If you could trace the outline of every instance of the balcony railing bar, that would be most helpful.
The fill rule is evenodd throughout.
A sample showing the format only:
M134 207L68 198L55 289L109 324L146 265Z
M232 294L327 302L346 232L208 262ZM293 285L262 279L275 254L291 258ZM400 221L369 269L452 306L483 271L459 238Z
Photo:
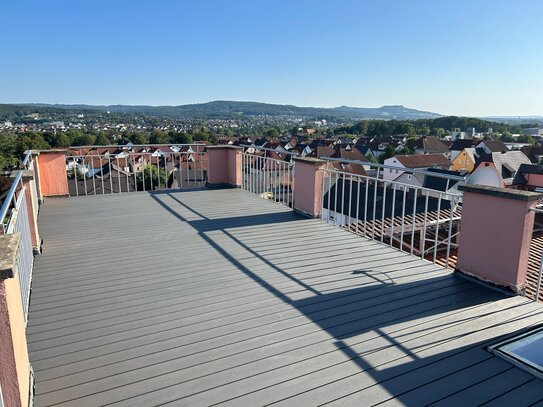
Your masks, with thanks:
M189 152L171 152L159 154L148 152L129 153L125 156L106 154L90 154L66 156L67 174L70 196L94 195L145 191L159 189L169 189L177 181L177 189L204 188L206 183L207 153L203 151ZM109 183L109 192L105 185ZM131 155L138 155L132 158Z
M242 177L242 189L260 196L265 199L269 199L289 207L293 208L294 190L294 178L295 164L293 161L289 162L247 153L241 153Z
M450 183L446 183L447 190L443 191L394 181L379 179L379 168L377 175L373 177L324 167L322 183L321 210L323 220L397 249L412 254L417 253L420 257L444 265L446 269L455 264L451 262L452 249L456 249L458 245L452 241L459 236L460 205L461 192L448 190ZM421 235L416 249L416 231ZM423 204L418 197L426 197ZM432 217L429 217L430 202ZM352 218L356 211L356 219ZM429 241L433 242L427 247Z
M322 156L321 159L326 161L347 163L361 165L368 167L372 167L377 168L377 178L379 178L380 170L385 169L397 170L409 174L422 174L433 177L446 179L448 180L463 181L467 180L467 176L460 176L456 175L439 173L434 171L423 169L419 169L403 167L393 166L389 165L363 161L329 157L327 156Z

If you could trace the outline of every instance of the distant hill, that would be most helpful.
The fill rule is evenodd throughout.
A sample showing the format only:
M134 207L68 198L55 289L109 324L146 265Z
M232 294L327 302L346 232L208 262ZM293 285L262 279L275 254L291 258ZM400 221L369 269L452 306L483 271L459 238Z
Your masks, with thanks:
M4 113L16 110L26 112L36 108L36 112L56 110L69 110L74 112L97 111L116 113L143 114L153 116L176 118L226 118L263 115L274 116L323 117L335 117L353 119L392 119L403 120L428 119L441 117L440 114L408 108L400 105L384 106L377 108L363 108L344 106L332 108L300 107L292 105L283 105L254 102L234 101L215 101L205 103L174 106L118 105L75 105L53 104L34 104L0 105L0 119Z

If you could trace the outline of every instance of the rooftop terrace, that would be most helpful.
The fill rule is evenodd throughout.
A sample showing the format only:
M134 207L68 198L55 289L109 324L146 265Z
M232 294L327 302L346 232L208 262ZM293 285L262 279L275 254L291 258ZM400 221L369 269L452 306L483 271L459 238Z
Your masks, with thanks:
M39 226L44 241L43 254L35 259L28 331L30 357L36 376L36 406L80 406L223 405L250 406L277 404L292 406L402 404L476 405L491 402L495 405L526 405L543 401L542 381L487 351L485 346L543 321L543 307L522 297L511 297L462 278L434 264L322 222L297 216L288 208L236 189L176 192L162 191L46 200L40 209Z

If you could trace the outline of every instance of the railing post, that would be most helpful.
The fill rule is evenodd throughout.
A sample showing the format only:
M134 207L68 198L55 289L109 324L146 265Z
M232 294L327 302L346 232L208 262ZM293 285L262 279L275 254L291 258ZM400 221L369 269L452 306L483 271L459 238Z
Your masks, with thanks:
M217 146L207 146L208 162L208 186L212 188L231 187L240 187L242 180L241 158L243 149L241 147L226 145L221 145Z
M295 166L294 185L294 211L309 217L315 218L321 216L322 196L322 179L323 175L321 170L323 169L327 162L324 160L306 157L294 157Z
M465 185L458 188L463 191L463 201L458 253L457 271L475 277L519 294L524 292L532 233L534 222L534 213L531 209L535 208L537 202L543 195L531 192L476 185Z
M31 390L31 369L28 354L25 330L25 321L18 278L17 261L21 238L19 233L0 236L0 362L0 385L2 389L5 406L28 406Z

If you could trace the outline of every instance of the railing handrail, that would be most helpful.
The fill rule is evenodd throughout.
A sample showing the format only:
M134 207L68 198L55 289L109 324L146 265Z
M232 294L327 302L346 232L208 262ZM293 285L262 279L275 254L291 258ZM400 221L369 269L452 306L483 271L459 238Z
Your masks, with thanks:
M17 188L21 181L23 173L21 170L18 170L16 175L5 199L0 210L0 222L1 222L5 233L7 225L4 222L10 208L12 202L13 202Z
M248 148L254 148L260 150L269 151L274 152L278 154L287 154L297 156L300 154L297 152L290 152L287 150L284 152L279 152L275 149L263 147L256 146L254 145L241 144L238 146Z
M241 154L243 154L247 156L253 156L259 158L257 159L262 159L270 161L274 161L279 163L286 164L291 166L295 165L293 161L287 161L279 159L268 157L256 156L252 155L254 154L246 153L245 152Z
M72 154L66 155L66 158L79 157L98 157L111 156L111 154L105 153L80 153L78 154ZM206 153L203 151L195 151L191 152L187 151L167 151L162 153L165 155L175 155L177 154L190 155L194 154L199 155L203 155ZM125 154L134 155L152 155L156 153L150 152L128 152Z
M208 144L198 143L169 143L163 144L165 143L157 144L150 143L146 144L133 144L129 145L125 144L121 145L117 144L109 145L91 145L75 146L71 146L66 148L67 150L71 149L92 148L121 148L144 147L159 147L182 146L201 146L205 147ZM46 149L42 151L47 151Z
M431 191L440 193L445 195L456 196L462 196L461 191L456 194L448 191L443 191L427 187L410 184L397 181L393 180L389 180L379 179L375 177L368 175L357 174L346 171L334 169L335 168L326 169L328 168L324 168L320 171L333 173L342 174L353 177L357 177L366 179L371 180L376 180L384 183L388 183L410 188L410 189L423 190Z
M451 180L462 181L466 181L469 176L461 176L444 174L428 170L394 166L383 164L350 159L336 158L325 156L319 158L328 161L342 162L380 168L386 169L401 170L402 172L413 173L419 173L427 175L434 177L447 179Z
M30 158L32 154L32 150L29 150L25 151L25 156L22 163L24 167L25 166L26 167Z

